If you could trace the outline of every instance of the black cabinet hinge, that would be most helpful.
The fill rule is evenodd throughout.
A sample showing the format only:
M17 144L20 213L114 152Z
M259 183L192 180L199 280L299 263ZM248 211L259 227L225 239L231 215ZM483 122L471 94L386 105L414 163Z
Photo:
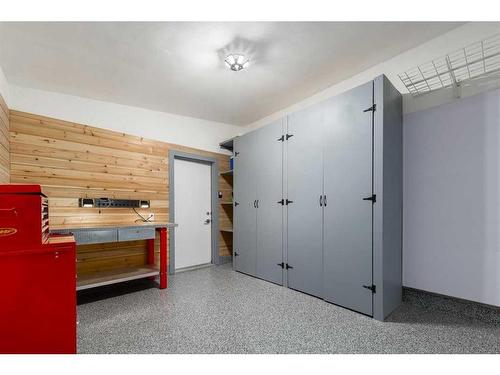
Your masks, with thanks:
M281 267L283 270L285 266L284 262L279 263L277 265Z
M288 199L286 199L285 204L288 205L292 203L293 203L293 201Z
M276 140L279 141L283 142L284 140L284 135L281 136L281 137Z
M285 204L285 203L284 199L282 199L276 203L283 205Z
M285 267L288 271L288 269L293 269L293 266L290 266L287 262Z
M286 140L287 140L292 137L293 137L293 134L286 134Z
M373 285L363 285L363 288L370 290L371 290L372 293L376 293L376 286L372 284Z
M372 106L364 110L363 112L375 112L376 110L376 104L373 104Z
M234 256L239 256L239 255L235 250L234 252Z
M374 203L376 202L376 194L374 194L369 197L363 198L363 200L369 201L373 201L371 202Z

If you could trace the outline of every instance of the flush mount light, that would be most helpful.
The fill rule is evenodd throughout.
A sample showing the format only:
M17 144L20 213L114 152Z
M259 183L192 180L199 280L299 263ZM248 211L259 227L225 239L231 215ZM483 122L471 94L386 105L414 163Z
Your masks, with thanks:
M249 59L243 55L239 54L231 54L226 57L226 58L224 62L231 70L235 71L239 71L249 66Z

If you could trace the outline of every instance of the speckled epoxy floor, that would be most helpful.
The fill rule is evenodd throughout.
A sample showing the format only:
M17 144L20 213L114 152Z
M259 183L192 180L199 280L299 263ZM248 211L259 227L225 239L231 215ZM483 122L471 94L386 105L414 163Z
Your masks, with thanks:
M424 301L416 295L407 296L403 305L394 312L386 322L380 322L301 293L232 271L230 264L180 273L170 277L168 289L161 291L143 281L84 294L79 297L78 353L500 353L500 318L497 311L489 312L485 318L479 314L469 314L470 308L457 309L448 303L442 304L432 300Z

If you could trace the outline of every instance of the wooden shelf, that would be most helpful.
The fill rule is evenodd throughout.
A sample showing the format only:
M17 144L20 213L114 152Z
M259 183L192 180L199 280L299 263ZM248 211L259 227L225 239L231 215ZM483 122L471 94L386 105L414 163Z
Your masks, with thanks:
M229 171L220 172L219 174L222 176L232 176L233 174L233 170L227 170Z
M77 279L77 291L102 286L113 284L121 282L145 278L159 275L159 271L158 267L145 265L140 267L131 267L99 272L85 275L79 275Z
M226 232L231 233L233 232L233 229L231 228L220 228L221 233L222 232Z

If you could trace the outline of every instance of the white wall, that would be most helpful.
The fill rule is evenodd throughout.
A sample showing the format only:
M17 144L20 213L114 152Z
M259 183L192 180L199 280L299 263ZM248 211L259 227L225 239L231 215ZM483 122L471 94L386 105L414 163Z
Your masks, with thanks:
M1 67L0 68L0 94L3 98L8 106L10 105L10 88L7 80Z
M222 152L217 145L222 141L232 137L241 132L241 127L210 121L128 106L57 93L10 85L10 108L13 109L84 124L175 144L187 146L209 151Z
M500 89L433 108L408 114L404 118L404 228L403 273L404 286L412 287L494 305L500 306Z
M384 73L401 93L408 92L398 77L400 73L432 60L445 54L462 48L470 44L491 36L500 33L500 22L470 22L423 44L407 51L328 88L312 96L246 126L244 133L270 123L281 117L338 94L360 85ZM431 102L424 97L416 98L405 94L403 104L404 113L419 110L455 100L453 93L447 92L446 96L442 94L438 97L434 97Z

